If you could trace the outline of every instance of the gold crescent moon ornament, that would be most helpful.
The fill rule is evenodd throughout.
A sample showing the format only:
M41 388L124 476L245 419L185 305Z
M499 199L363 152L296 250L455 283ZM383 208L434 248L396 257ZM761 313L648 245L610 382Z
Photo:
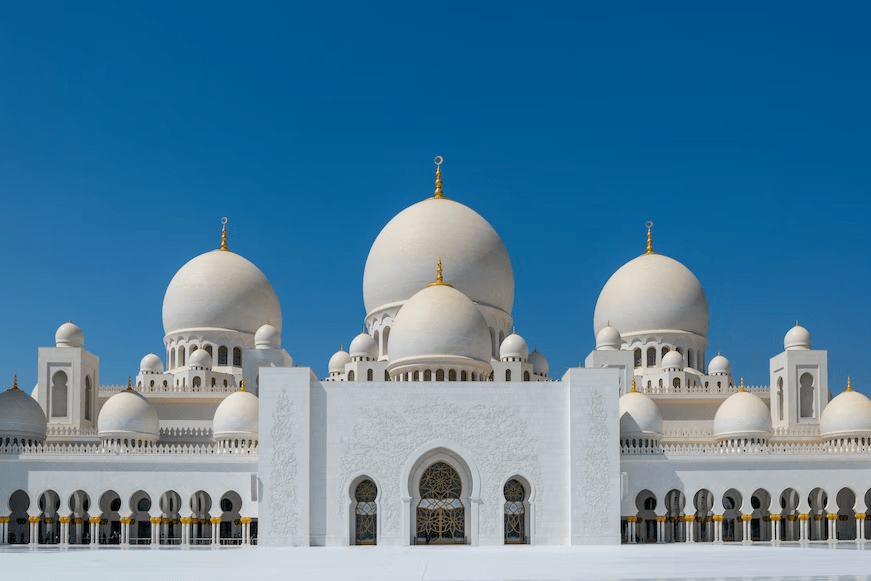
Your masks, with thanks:
M226 225L228 223L228 219L227 217L223 217L221 220L222 225Z
M444 160L442 156L439 155L434 158L434 163L438 166L440 166L443 162Z
M646 223L646 227L649 229L653 227L654 223L651 221L647 221Z

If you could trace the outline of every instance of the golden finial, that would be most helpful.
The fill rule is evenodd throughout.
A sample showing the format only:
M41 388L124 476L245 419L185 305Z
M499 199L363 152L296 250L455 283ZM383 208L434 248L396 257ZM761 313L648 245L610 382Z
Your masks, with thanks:
M647 241L646 254L650 255L654 254L652 242L652 237L651 230L653 226L653 221L646 221L647 233Z
M636 382L635 378L633 376L631 387L631 392L636 393L637 393Z
M744 378L742 377L741 376L739 390L741 392L746 392L745 386L744 383Z
M442 185L440 165L443 163L443 156L436 156L433 162L437 165L435 184L434 199L443 199Z
M222 233L220 250L224 251L228 251L227 240L227 230L226 225L228 222L228 217L223 217L221 221L222 225Z
M15 374L14 377L14 381L12 389L15 390L20 391L18 387L17 380L17 374Z
M436 281L427 286L446 286L451 287L452 285L445 283L443 279L442 262L439 257L437 264L437 277Z
M851 387L851 380L849 376L848 377L847 382L847 386L845 391L850 392L852 392L853 391Z
M127 391L133 391L132 388L132 381L130 376L128 375Z
M246 391L245 388L244 378L243 377L240 381L240 392L244 392Z

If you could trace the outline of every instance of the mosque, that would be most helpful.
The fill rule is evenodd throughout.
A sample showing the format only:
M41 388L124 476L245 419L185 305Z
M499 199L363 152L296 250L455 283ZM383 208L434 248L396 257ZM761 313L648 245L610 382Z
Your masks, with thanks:
M147 354L125 386L100 384L100 358L86 349L83 331L70 321L57 328L55 344L38 350L38 383L31 395L14 385L0 394L0 543L22 545L153 545L269 545L273 546L581 544L731 542L863 543L871 531L864 514L871 503L871 400L847 386L832 398L827 379L827 351L812 348L810 332L797 324L785 333L783 352L771 353L769 386L744 386L721 353L708 358L708 303L700 281L681 262L654 251L649 223L646 243L604 284L593 314L595 345L583 365L553 376L544 355L513 331L514 274L507 250L492 226L474 210L443 195L439 157L434 194L392 218L373 242L364 271L365 331L329 359L327 378L297 365L282 347L282 310L268 278L251 262L229 249L225 220L220 247L190 259L170 281L163 300L164 355Z

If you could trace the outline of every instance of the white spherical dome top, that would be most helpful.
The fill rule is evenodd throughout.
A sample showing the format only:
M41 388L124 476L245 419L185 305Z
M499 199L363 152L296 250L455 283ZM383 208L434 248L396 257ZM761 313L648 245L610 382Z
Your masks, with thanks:
M608 324L600 330L596 336L596 348L600 350L615 350L619 349L622 343L622 338L617 329L609 324Z
M512 333L504 339L500 347L500 359L513 358L518 358L522 361L526 361L529 354L528 345L524 339L515 333Z
M183 266L175 275L168 286L163 303L163 324L166 335L186 329L214 328L232 330L253 335L267 321L280 332L282 319L279 301L268 279L254 264L239 255L229 251L214 250L195 257Z
M718 353L710 362L708 366L708 375L729 375L731 370L729 360L725 357Z
M714 437L718 440L738 438L748 438L767 439L772 433L772 422L769 408L758 396L746 391L739 391L727 398L720 406L715 415L713 427Z
M349 353L341 349L330 358L328 367L330 373L343 373L345 370L345 365L351 361Z
M635 391L627 393L620 397L619 403L620 431L621 437L641 436L660 437L663 431L663 422L661 412L651 398L644 394Z
M191 353L188 362L189 367L197 367L209 370L212 368L212 357L205 349L200 348Z
M458 290L444 284L437 284L423 289L410 298L397 314L390 336L390 363L438 361L443 357L466 358L489 364L491 357L491 343L489 329L481 312L470 299Z
M260 327L255 334L255 349L279 349L281 343L280 332L272 325L267 323Z
M611 276L601 291L596 305L594 317L594 332L598 333L608 322L619 330L623 337L655 331L684 331L705 337L708 329L709 311L705 294L700 283L693 273L678 261L660 254L644 254L626 263Z
M866 437L871 437L871 399L858 392L849 389L831 400L823 410L820 423L820 435L828 439Z
M796 323L796 325L787 332L784 338L784 346L785 350L809 350L811 346L811 339L809 331Z
M360 332L351 342L348 353L351 358L355 358L357 357L366 359L375 360L378 358L378 346L375 340L369 334Z
M158 356L153 353L150 353L141 359L140 368L140 373L149 373L158 374L162 373L164 369L162 360Z
M141 439L149 441L156 441L159 436L159 418L154 406L140 393L127 389L109 398L101 409L98 418L98 436L105 439L128 438L126 439Z
M229 439L241 437L251 437L256 438L258 433L259 403L258 397L247 391L237 391L224 399L218 407L213 418L213 435L216 440Z
M683 356L677 350L671 350L662 357L661 366L664 369L675 369L682 370L684 366Z
M46 438L47 419L40 405L33 397L17 388L17 380L16 386L0 394L0 438L8 438L30 439L43 442Z
M70 321L63 324L57 329L55 338L57 347L72 347L79 348L83 347L84 341L84 336L82 330L76 325Z
M512 267L504 244L492 226L478 214L463 204L445 198L424 200L402 211L385 226L372 245L365 267L363 281L364 303L368 314L388 305L405 301L432 282L433 265L439 256L445 263L445 280L476 303L497 308L510 314L514 298L514 279Z
M549 364L546 358L535 348L532 353L529 354L528 361L533 367L533 373L537 375L546 376L549 372Z

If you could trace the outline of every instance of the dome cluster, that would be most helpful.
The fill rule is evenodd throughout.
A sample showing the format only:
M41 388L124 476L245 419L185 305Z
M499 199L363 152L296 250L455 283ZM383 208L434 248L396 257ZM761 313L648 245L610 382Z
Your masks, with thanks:
M46 439L47 421L45 414L38 402L28 394L18 388L16 376L13 383L13 387L0 394L0 445L13 445L30 446L44 443Z
M757 396L745 390L742 378L739 390L727 398L719 407L714 418L713 429L714 437L718 442L741 441L766 442L772 434L772 424L771 413L767 405Z
M827 440L837 440L862 439L871 440L871 399L861 393L853 391L848 377L847 389L829 402L822 413L820 424L820 435Z

